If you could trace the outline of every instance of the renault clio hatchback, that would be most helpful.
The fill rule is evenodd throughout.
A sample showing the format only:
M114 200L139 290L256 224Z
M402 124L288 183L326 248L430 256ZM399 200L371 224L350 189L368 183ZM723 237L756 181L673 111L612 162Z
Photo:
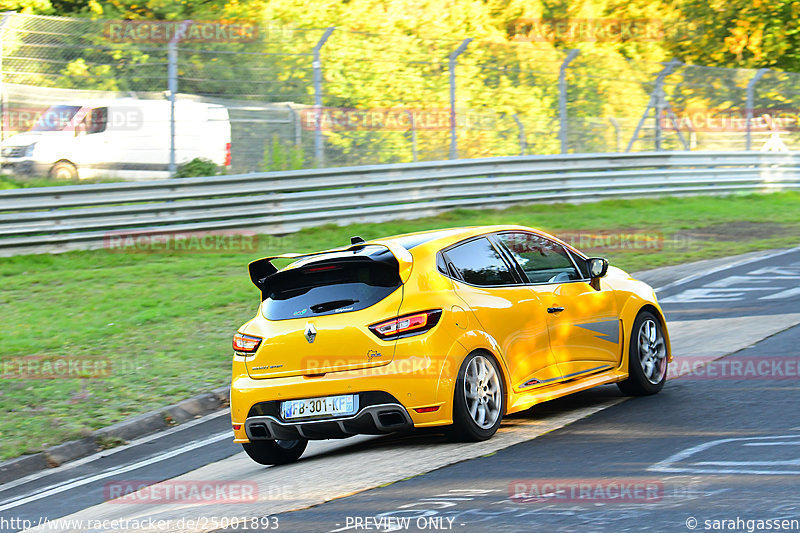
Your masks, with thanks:
M430 231L366 241L354 236L349 246L310 254L278 255L295 261L279 271L268 257L249 264L250 278L262 294L258 313L234 334L231 415L235 439L258 464L283 464L299 459L310 439L342 438L358 434L380 434L441 425L455 440L487 440L497 431L503 416L545 401L603 384L616 383L625 394L652 395L664 386L671 354L666 324L652 288L599 258L591 258L549 234L521 226L488 226Z

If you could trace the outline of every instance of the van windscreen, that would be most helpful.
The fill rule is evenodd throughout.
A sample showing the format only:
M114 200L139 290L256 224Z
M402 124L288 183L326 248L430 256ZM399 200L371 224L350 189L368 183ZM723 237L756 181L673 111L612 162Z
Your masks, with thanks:
M395 259L379 261L366 257L355 257L330 261L319 261L300 267L279 272L267 278L262 307L263 316L270 320L281 320L342 313L361 310L375 304L388 296L401 286L398 264Z
M69 123L81 108L80 106L62 105L56 105L48 108L41 116L37 122L33 127L31 131L62 131Z

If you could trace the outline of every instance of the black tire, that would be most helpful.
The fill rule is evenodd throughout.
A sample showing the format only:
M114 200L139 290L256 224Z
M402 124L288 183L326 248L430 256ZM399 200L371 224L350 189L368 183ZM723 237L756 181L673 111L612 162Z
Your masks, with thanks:
M641 396L656 394L662 389L666 381L668 362L668 354L661 321L656 315L648 311L642 311L637 317L631 329L628 365L629 376L626 380L617 383L619 389L626 395Z
M49 177L52 179L77 180L78 176L78 172L76 166L67 161L57 161L49 171Z
M296 440L273 440L253 441L249 443L243 443L242 445L248 456L256 462L263 465L278 465L292 463L299 459L306 448L308 441L304 439Z
M455 385L453 411L453 424L449 427L448 435L451 440L462 442L473 442L487 440L495 434L501 423L505 407L505 391L502 375L495 359L487 353L481 352L476 352L469 355L461 365ZM476 376L475 371L481 364L494 372L493 376L489 376L491 371L487 372L486 385L481 393L479 389L472 392L479 398L468 399L467 382L478 389L477 385L472 378ZM478 412L482 403L484 411L483 424L479 424L471 413L470 404L476 409L476 415L480 419ZM489 416L496 419L492 421Z

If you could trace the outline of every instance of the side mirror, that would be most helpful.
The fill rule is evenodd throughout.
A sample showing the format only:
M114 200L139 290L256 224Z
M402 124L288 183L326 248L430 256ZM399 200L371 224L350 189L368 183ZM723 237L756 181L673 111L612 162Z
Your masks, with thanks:
M594 257L587 260L587 264L590 276L593 280L601 278L605 276L607 272L609 264L607 260L603 258Z

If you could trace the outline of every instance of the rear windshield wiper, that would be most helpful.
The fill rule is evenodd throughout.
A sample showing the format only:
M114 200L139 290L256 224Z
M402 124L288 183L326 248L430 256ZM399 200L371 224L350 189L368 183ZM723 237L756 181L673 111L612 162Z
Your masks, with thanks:
M309 307L313 312L318 313L340 308L346 306L359 302L359 300L355 299L341 299L339 300L335 300L313 305Z

